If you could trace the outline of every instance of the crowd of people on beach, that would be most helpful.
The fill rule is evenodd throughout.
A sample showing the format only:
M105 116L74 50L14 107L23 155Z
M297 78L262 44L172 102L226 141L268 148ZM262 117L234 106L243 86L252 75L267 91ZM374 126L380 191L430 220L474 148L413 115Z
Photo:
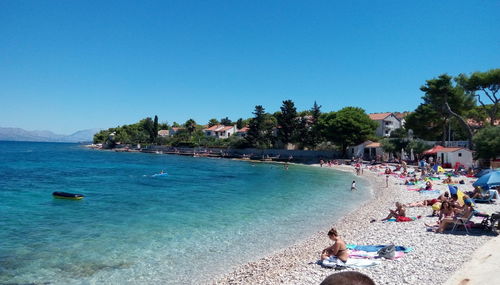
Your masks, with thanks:
M439 159L420 160L417 167L408 167L407 162L401 161L396 165L381 164L375 165L363 164L362 161L353 159L350 163L357 175L362 175L364 168L385 176L386 186L389 186L389 177L394 177L403 185L407 186L409 190L424 192L435 193L434 197L415 202L404 204L400 202L395 202L395 209L390 209L388 215L379 221L407 222L422 218L420 216L414 217L407 217L407 208L416 207L430 207L432 211L430 216L438 218L433 224L424 223L428 231L443 233L451 227L461 226L468 231L473 225L470 221L473 216L482 217L484 221L476 226L486 228L485 220L490 222L488 229L493 229L494 224L500 220L500 213L489 215L476 210L476 202L486 198L493 199L499 199L498 186L484 189L478 186L471 191L460 191L457 186L466 184L464 177L474 177L475 172L471 168L467 169L459 164L453 169L447 171L441 167ZM346 268L350 255L348 247L335 228L328 230L327 236L334 244L326 248L321 252L319 264L325 265L340 270ZM321 168L325 165L329 167L340 164L338 160L320 161ZM448 186L448 191L435 190L433 182ZM352 181L351 190L357 190L355 181ZM334 284L325 282L329 279L333 279L333 275L327 278L322 284ZM375 218L369 222L378 222Z

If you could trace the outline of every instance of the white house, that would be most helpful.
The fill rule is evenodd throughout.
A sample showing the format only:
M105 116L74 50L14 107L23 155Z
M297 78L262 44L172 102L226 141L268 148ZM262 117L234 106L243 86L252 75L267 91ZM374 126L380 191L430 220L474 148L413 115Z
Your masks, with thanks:
M169 130L159 130L158 132L158 136L161 137L168 137L170 133Z
M375 133L377 136L381 136L386 137L390 136L391 132L402 127L402 124L400 120L392 113L388 112L389 113L377 113L369 114L370 119L378 123L378 126Z
M216 137L220 139L223 138L227 138L232 135L236 133L237 131L236 125L233 126L215 125L214 126L207 128L203 130L206 136L211 136Z
M348 150L348 156L353 157L360 157L366 160L370 160L375 159L378 157L376 156L382 157L383 153L383 151L380 143L376 142L368 141L365 142L360 144L356 146L349 147Z
M455 167L455 163L459 163L467 167L473 166L473 160L472 151L466 148L452 147L440 148L442 149L437 150L437 158L441 160L441 161L445 167Z

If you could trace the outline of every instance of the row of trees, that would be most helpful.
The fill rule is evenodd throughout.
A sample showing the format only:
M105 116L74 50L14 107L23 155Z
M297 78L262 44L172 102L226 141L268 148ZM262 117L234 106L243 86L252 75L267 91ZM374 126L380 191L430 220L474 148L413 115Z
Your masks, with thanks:
M218 120L214 118L209 120L208 127L216 125L236 125L239 130L248 125L249 129L245 138L235 136L221 140L205 136L201 129L207 126L198 125L192 118L181 125L175 122L171 126L183 128L172 137L158 137L158 130L170 128L167 123L158 123L158 117L144 119L135 124L108 129L95 135L94 142L105 142L110 139L110 134L114 133L113 141L125 143L149 143L178 146L232 147L239 148L249 147L263 148L282 148L321 149L336 148L345 152L348 146L359 144L368 139L376 141L383 138L373 136L377 124L370 119L363 109L355 107L347 107L335 112L321 113L321 107L315 102L311 109L298 112L292 100L284 100L279 112L268 113L262 105L256 106L252 118L245 119L241 118L234 122L227 117ZM428 147L421 139L436 141L449 139L460 140L466 139L476 146L479 153L487 153L479 149L489 149L487 156L492 157L500 152L496 138L492 137L499 133L499 127L494 125L498 120L498 92L500 85L500 69L495 69L485 72L477 72L470 75L461 74L454 78L445 74L429 80L419 89L424 93L422 103L406 117L406 124L404 128L393 133L392 137L381 141L388 152L397 152L402 149L412 149L417 153ZM420 139L407 138L409 132L414 136ZM483 127L490 124L489 128Z

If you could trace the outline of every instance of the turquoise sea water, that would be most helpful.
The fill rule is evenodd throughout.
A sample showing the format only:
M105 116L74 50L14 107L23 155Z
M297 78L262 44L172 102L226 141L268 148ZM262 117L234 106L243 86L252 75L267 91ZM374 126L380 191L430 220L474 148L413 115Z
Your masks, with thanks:
M350 192L353 175L326 169L292 165L287 172L281 165L228 160L134 153L120 153L90 150L74 144L0 142L0 283L92 284L99 283L124 284L187 284L205 281L238 265L251 261L296 242L319 230L327 230L329 223L369 198L371 194L364 181L356 178L359 191ZM53 199L52 191L64 191L84 194L86 198L80 201ZM169 173L168 177L150 177L162 169Z

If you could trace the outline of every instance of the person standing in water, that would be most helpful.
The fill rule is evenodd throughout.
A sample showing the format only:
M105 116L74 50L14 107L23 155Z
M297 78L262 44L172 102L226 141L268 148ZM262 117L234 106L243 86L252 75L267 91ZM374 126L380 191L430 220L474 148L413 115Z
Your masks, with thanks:
M354 180L351 185L351 191L357 190L356 186L356 182Z

